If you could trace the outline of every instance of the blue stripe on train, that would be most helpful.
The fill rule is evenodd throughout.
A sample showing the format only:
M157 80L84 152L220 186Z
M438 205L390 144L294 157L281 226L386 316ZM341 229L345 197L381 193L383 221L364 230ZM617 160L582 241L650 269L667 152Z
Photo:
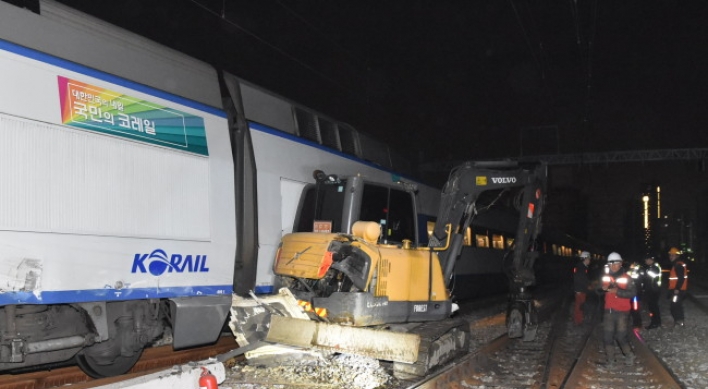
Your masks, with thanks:
M99 301L112 301L133 300L153 298L190 297L209 295L232 294L232 285L210 285L208 286L172 287L162 288L129 288L118 290L113 288L84 290L21 292L8 292L0 293L0 305L17 304L44 304L73 303Z
M161 98L167 100L221 117L226 117L226 113L222 110L190 99L179 96L128 80L124 78L100 71L32 49L22 46L0 39L0 49L7 51L29 58L102 80Z

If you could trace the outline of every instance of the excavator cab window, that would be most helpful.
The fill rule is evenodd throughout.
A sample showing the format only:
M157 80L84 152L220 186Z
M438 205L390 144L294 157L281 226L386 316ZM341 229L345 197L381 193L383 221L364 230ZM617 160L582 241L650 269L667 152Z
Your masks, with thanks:
M346 181L342 179L339 183L332 185L310 185L304 191L299 209L299 211L294 228L294 232L312 232L315 221L332 221L332 232L342 232L342 211L344 204L345 196L344 189L346 185Z
M381 225L382 233L380 238L382 243L400 243L405 239L416 242L415 227L415 209L412 196L409 192L386 187L369 184L365 184L362 197L360 220L369 221L375 221Z

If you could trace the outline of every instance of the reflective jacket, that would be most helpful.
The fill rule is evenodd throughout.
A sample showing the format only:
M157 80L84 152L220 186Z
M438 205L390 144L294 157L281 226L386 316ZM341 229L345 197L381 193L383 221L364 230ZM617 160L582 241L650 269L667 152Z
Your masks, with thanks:
M644 270L644 281L643 283L645 290L650 290L655 291L659 290L661 286L662 276L662 271L660 266L656 263L646 266Z
M688 276L685 263L681 259L677 259L673 262L669 277L669 290L680 290L684 291L687 290Z
M621 269L615 273L611 273L608 266L605 269L605 273L602 277L602 289L605 291L613 287L617 287L617 293L605 293L605 309L607 310L612 309L613 310L630 312L631 306L631 300L636 294L636 287L632 278L626 273L624 269Z
M633 280L637 288L641 290L643 288L644 274L644 270L639 263L632 263L629 268L627 273Z

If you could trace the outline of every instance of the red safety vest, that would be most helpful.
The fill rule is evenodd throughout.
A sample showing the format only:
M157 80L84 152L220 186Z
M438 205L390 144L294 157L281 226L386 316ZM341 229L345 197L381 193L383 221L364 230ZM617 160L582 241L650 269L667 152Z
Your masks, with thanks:
M683 283L680 290L687 291L688 277L688 272L685 263L678 258L673 265L672 263L672 267L670 271L669 280L669 290L675 290L678 282L678 277L676 273L676 266L683 266L683 270L684 278Z
M616 293L607 293L605 296L605 309L611 309L619 311L630 311L631 307L631 299L618 297ZM630 279L628 275L625 273L615 278L609 274L603 275L602 280L603 289L608 289L613 284L619 289L626 289Z

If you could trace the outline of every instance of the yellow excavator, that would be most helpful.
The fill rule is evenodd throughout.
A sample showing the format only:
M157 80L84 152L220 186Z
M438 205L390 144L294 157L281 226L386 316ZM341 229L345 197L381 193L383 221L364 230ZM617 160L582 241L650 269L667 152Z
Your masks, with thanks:
M350 233L314 232L296 232L283 236L273 267L280 284L277 294L268 296L234 297L231 326L240 345L260 346L246 354L247 358L256 359L278 355L309 352L316 350L357 354L393 362L394 372L399 377L423 376L431 369L467 352L469 341L469 323L451 316L456 309L449 289L456 261L463 247L464 236L477 212L477 200L484 191L498 192L518 188L515 205L519 211L519 223L507 267L510 285L510 296L507 317L508 335L513 338L534 339L537 327L536 313L529 287L535 283L533 264L538 255L533 245L540 230L548 170L542 163L525 168L511 161L467 162L453 169L442 191L436 223L425 247L415 247L409 240L396 245L380 241L381 225L373 221L355 221ZM320 172L314 176L325 183L328 177ZM346 193L357 193L352 189Z

